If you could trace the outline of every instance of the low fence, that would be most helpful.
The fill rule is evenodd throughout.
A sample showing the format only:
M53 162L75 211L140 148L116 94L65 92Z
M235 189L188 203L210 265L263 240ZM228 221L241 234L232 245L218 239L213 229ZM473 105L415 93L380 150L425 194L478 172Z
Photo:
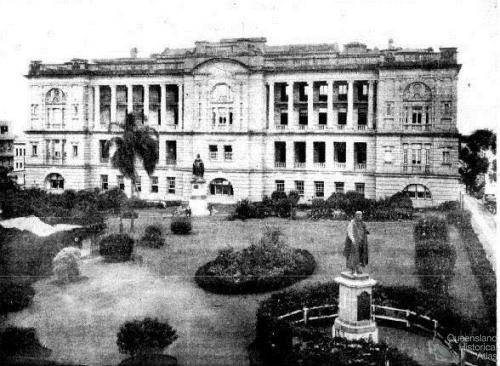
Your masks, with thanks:
M451 344L443 334L447 334L446 329L440 325L438 321L427 316L419 314L410 310L378 305L372 305L372 316L373 320L381 320L401 324L408 328L417 328L433 335L433 337L439 339L454 354L460 358L459 366L474 366L495 365L496 361L482 358L481 355L470 350L462 348L459 349L460 354L457 353L457 349ZM306 325L310 322L321 320L334 319L338 316L337 309L337 305L331 305L330 304L301 309L279 316L278 319L282 320L286 320L294 324L302 324Z

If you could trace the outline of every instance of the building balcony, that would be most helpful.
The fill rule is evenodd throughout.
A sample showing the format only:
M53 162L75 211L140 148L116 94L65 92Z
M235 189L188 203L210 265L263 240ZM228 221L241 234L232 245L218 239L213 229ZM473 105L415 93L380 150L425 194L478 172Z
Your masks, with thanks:
M431 167L430 165L411 165L403 164L402 167L402 172L405 174L429 174L432 172Z
M170 123L165 125L167 130L177 130L178 128L178 124Z
M275 161L274 165L275 167L276 168L281 169L286 168L286 162L281 162Z
M366 125L357 125L356 127L358 131L363 131L368 130L368 126Z
M314 162L314 168L319 169L324 169L326 167L325 162Z
M365 164L367 163L355 163L354 166L354 170L358 170L356 171L362 170L366 170L367 165Z
M306 124L299 124L298 126L299 130L306 130L308 129L308 125Z
M294 168L303 169L306 167L306 162L294 162Z
M432 125L430 124L403 124L403 129L404 131L419 132L428 132L432 130Z
M64 165L66 161L66 157L53 155L47 155L45 159L45 163L51 165Z
M328 128L327 125L323 124L318 124L317 127L317 129L322 130L324 130Z
M337 130L341 131L346 130L346 125L342 124L338 124L336 125L335 125Z
M109 157L107 158L100 157L100 163L104 164L108 164L110 160Z
M280 130L286 130L288 129L288 125L282 124L275 124L275 129Z
M334 164L335 169L344 170L346 169L346 163L344 162L339 162L335 161Z
M175 166L176 164L176 159L174 158L167 158L166 161L166 165L171 166Z

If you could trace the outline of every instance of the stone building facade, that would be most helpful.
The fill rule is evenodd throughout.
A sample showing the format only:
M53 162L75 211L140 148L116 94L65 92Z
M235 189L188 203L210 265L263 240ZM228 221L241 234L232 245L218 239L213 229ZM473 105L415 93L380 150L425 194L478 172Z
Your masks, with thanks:
M371 198L380 198L406 189L418 205L423 206L456 199L461 188L457 168L459 140L456 124L458 66L455 48L409 50L391 47L385 50L369 49L362 43L349 43L341 50L334 44L267 46L265 37L245 39L224 39L219 42L196 42L194 48L165 50L148 58L138 58L134 52L129 58L93 60L74 59L64 64L48 64L33 60L27 76L30 90L30 120L27 132L26 185L45 187L52 191L98 187L105 190L117 186L129 192L130 182L111 166L106 142L121 132L114 122L123 122L127 113L134 113L139 121L159 131L160 160L153 177L140 170L137 189L139 197L155 200L185 200L189 198L192 163L197 154L204 160L209 200L213 202L232 202L245 198L258 201L275 190L298 190L305 201L318 197L327 197L333 192L356 190Z
M13 167L14 155L14 136L11 130L11 125L10 121L0 121L0 166L10 169Z

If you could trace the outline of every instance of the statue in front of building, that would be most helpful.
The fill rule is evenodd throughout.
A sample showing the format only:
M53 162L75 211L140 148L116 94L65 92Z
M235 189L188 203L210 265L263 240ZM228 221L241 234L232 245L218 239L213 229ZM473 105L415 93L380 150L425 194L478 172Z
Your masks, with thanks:
M204 164L198 153L197 156L195 160L194 160L192 172L193 175L196 180L203 180L204 170Z
M361 268L366 266L368 263L368 247L367 234L369 234L365 224L362 220L362 211L357 211L353 220L350 221L347 230L347 234L345 242L344 255L346 258L346 263L347 267L351 272L351 274L361 274L362 272Z

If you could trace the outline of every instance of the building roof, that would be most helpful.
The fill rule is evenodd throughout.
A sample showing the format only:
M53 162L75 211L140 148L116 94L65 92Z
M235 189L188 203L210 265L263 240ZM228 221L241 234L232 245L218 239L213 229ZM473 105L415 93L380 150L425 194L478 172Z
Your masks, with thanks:
M166 48L161 52L142 59L137 57L137 49L132 49L130 57L109 59L97 59L89 61L84 59L74 59L61 64L46 64L41 61L31 61L28 77L60 77L158 74L162 75L191 73L199 64L211 59L230 59L238 61L252 71L260 72L301 71L343 69L414 68L418 67L433 68L459 68L456 58L457 48L441 48L436 53L432 48L420 49L406 49L390 47L384 50L370 49L363 43L355 42L345 44L341 51L337 43L325 44L297 44L268 46L266 38L236 38L232 39L222 39L218 42L196 41L194 47L175 49Z

